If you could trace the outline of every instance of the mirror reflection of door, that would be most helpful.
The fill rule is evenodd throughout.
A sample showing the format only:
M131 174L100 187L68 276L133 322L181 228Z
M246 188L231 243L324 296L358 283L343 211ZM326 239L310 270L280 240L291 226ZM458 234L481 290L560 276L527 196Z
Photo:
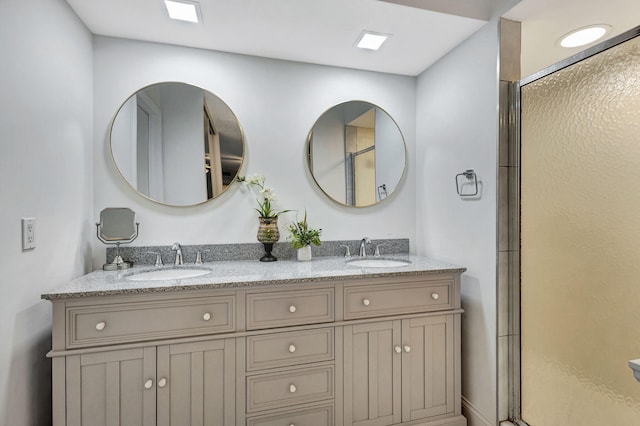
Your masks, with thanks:
M376 201L375 136L375 122L376 112L375 108L371 108L345 126L345 154L347 158L346 164L347 204L352 205L373 205Z
M222 193L223 189L222 166L220 144L219 136L216 131L212 120L205 103L204 114L204 126L205 172L205 179L207 187L207 199L213 198Z
M149 121L150 121L148 113L139 105L137 105L137 137L136 168L137 186L139 191L149 197Z
M242 163L244 154L244 137L236 117L230 109L220 98L198 87L182 83L168 82L146 87L129 98L119 109L111 128L111 150L114 161L122 177L141 194L160 203L177 206L195 205L217 197L233 183Z

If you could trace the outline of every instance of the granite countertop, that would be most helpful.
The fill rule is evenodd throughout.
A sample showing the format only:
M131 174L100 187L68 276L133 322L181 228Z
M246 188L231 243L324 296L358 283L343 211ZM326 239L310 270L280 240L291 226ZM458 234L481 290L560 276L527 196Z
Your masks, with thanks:
M367 267L358 267L347 265L346 260L359 259L355 257L348 259L341 257L317 257L308 262L299 262L295 260L280 260L276 262L242 261L219 261L194 265L173 266L167 265L160 268L146 265L119 271L94 271L41 295L43 299L51 300L55 299L110 295L166 292L193 289L235 288L291 283L317 282L365 278L418 275L422 274L448 272L464 272L466 268L436 261L423 257L404 254L383 257L387 259L398 259L411 261L409 265L398 267L377 268ZM175 268L204 269L211 270L211 273L197 277L156 281L130 281L125 278L133 274L161 269L170 269Z

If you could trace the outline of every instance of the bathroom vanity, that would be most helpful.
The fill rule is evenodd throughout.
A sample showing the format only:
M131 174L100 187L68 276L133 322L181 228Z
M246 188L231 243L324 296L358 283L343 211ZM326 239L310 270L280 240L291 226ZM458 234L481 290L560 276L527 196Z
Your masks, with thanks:
M159 281L129 281L126 276L150 269L137 267L125 272L93 272L41 297L53 303L53 347L53 425L161 425L268 426L383 425L466 426L466 420L461 414L460 371L460 275L465 269L413 256L403 256L412 263L403 267L363 268L346 265L344 258L318 258L311 262L282 261L269 264L252 261L204 263L213 273L188 279Z

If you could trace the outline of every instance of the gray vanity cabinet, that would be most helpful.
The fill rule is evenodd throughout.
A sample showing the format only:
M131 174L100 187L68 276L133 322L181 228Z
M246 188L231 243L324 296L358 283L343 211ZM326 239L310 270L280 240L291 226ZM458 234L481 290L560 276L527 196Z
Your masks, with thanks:
M344 327L344 352L345 426L380 426L423 419L454 413L454 315L442 315L363 324Z
M405 422L453 413L454 409L455 369L454 335L454 315L442 315L438 316L411 318L402 321L402 421Z
M367 277L325 278L307 282L244 283L235 287L167 290L139 289L132 293L76 295L61 294L53 298L52 350L53 398L53 426L383 426L404 424L414 426L467 426L461 411L460 378L460 268L455 270Z
M92 353L67 357L67 426L82 425L101 426L119 425L168 426L199 425L206 426L235 426L235 339L217 340Z
M235 426L235 393L236 389L235 378L235 338L208 341L166 345L157 347L157 426Z
M66 357L66 400L70 402L66 407L66 425L71 426L90 425L94 426L129 425L156 426L156 389L155 385L156 367L156 347L149 347L73 355ZM57 412L54 404L54 417L64 413ZM54 393L59 385L54 382ZM64 391L65 387L63 386L57 390Z
M360 426L382 426L401 422L401 355L394 352L394 348L401 344L401 321L384 321L344 327L344 412L345 426L355 425Z

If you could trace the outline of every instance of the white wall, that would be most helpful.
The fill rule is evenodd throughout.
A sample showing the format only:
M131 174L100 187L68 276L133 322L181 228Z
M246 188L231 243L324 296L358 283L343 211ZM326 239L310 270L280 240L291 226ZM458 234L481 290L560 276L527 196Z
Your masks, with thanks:
M407 237L414 241L416 212L414 167L416 78L275 60L106 37L94 37L95 98L94 121L95 158L95 193L94 216L108 206L127 206L135 210L141 225L137 245L168 245L175 241L187 244L256 242L257 223L254 198L238 184L211 202L192 207L168 207L151 202L134 193L116 172L109 154L108 133L111 120L122 102L141 87L160 81L184 81L211 91L225 101L238 117L246 137L247 159L241 174L264 173L268 184L277 190L280 209L308 209L310 224L324 229L323 239L343 239ZM409 170L398 190L386 202L371 208L357 209L341 206L331 201L317 188L306 167L305 143L308 133L318 117L332 105L355 99L369 101L385 109L397 122L406 137L409 159ZM94 264L96 268L104 262L104 246L95 241Z
M496 222L497 218L496 192L498 123L498 20L497 17L419 76L417 91L417 164L416 169L417 191L417 253L466 266L467 272L462 275L462 301L464 310L462 328L462 391L468 413L471 412L470 424L497 424L496 382L497 348L496 307L496 271L497 253ZM454 176L467 169L475 169L482 183L482 198L473 200L463 200L456 193ZM516 0L504 0L503 6L516 4Z
M85 260L91 258L91 242L93 238L91 153L92 149L92 47L90 34L63 0L0 1L0 50L2 54L0 100L0 234L0 267L2 272L0 312L0 424L14 426L51 424L50 361L44 357L50 349L51 308L49 302L40 300L40 294L89 270ZM36 236L37 247L30 251L22 252L20 221L24 217L37 217Z

